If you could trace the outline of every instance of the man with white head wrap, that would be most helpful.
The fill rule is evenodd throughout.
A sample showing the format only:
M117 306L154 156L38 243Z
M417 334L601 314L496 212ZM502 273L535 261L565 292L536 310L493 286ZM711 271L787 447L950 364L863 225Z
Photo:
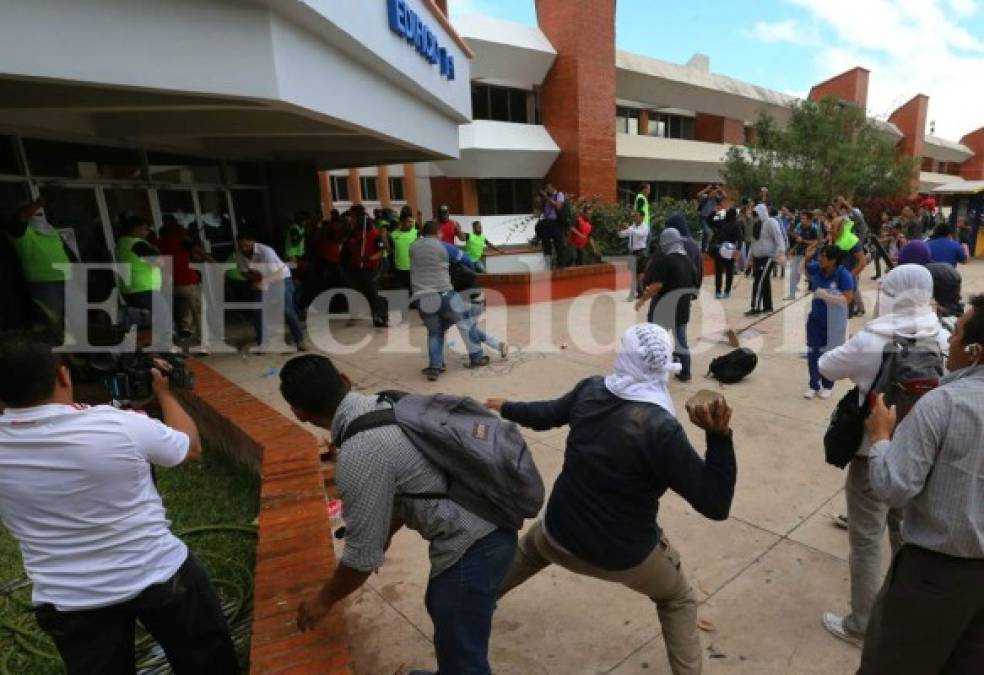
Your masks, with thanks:
M656 605L673 674L697 675L702 669L702 653L696 624L697 608L695 595L682 571L679 556L657 523L659 499L669 488L683 497L700 513L715 521L728 518L736 479L736 464L730 428L731 410L722 398L709 405L687 406L692 423L706 431L707 452L702 460L674 415L674 407L666 386L668 375L679 367L672 362L673 340L664 328L649 323L633 326L621 337L613 375L588 377L559 399L537 402L511 402L493 398L486 403L505 418L532 429L545 430L569 424L564 466L556 481L544 517L535 523L521 540L513 565L499 593L504 594L551 564L558 564L574 572L622 584L652 599Z
M850 379L859 389L860 403L867 396L880 370L886 344L899 337L934 345L945 353L949 335L942 327L932 307L933 283L931 274L921 265L902 264L883 276L879 286L878 315L845 344L822 355L818 364L821 375L829 380ZM866 433L857 454L848 468L845 491L847 509L850 551L849 562L851 577L851 612L846 617L829 612L823 615L824 626L834 635L857 646L861 646L875 598L884 578L881 551L884 534L887 527L893 553L901 546L901 512L875 496L869 478L869 459L870 441Z

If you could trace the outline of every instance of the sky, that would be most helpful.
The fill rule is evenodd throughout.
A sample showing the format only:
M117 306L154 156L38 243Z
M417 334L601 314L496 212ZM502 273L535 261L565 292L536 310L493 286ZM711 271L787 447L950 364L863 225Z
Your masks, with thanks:
M683 2L664 0L617 0L616 42L619 49L683 64L697 51L710 56L711 71L804 98L814 84L858 65L870 69L868 109L870 115L886 120L893 110L920 92L931 97L926 131L953 140L984 125L984 0L691 0ZM451 16L482 14L536 26L534 0L448 0Z

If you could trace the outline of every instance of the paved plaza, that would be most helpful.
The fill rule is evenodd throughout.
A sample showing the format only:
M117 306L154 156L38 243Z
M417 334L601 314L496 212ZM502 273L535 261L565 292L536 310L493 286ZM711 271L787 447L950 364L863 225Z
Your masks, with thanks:
M685 399L702 388L721 389L734 408L733 426L738 462L738 483L730 519L713 523L696 514L683 500L669 493L661 502L659 519L669 539L680 551L687 574L702 601L700 614L715 630L702 633L707 674L844 675L855 672L861 652L827 634L819 621L824 610L847 611L848 598L847 533L832 526L831 515L844 512L843 472L824 464L821 439L830 411L849 385L840 381L830 401L802 399L808 381L806 361L801 358L808 298L792 303L743 334L741 342L760 353L759 367L747 381L726 387L702 378L710 359L730 349L720 338L726 328L741 329L753 322L741 314L748 306L751 280L743 280L729 301L713 301L713 280L707 279L690 327L695 379L686 385L674 382L670 388L690 439L703 455L704 441L682 410ZM423 378L425 332L418 319L388 331L331 321L331 336L341 344L328 351L361 392L400 389L422 393L447 392L525 400L560 396L583 377L610 372L616 335L640 318L621 291L531 306L491 309L485 324L517 346L507 362L494 357L491 368L465 370L463 353L449 356L447 373L435 384ZM669 673L655 608L649 600L622 587L581 577L552 566L503 599L496 614L491 647L492 666L500 675ZM406 529L396 536L383 567L347 605L357 674L385 675L434 666L430 623L423 601L429 566L425 541ZM290 415L278 392L277 371L285 355L214 355L206 362L275 408ZM525 434L549 489L562 466L566 429ZM965 294L984 290L984 263L962 267ZM311 326L313 342L323 345L328 329ZM875 284L867 280L864 276L870 318ZM785 296L786 281L774 280L774 297ZM452 328L449 338L460 348L461 339ZM852 331L864 324L863 318L851 321ZM406 344L415 346L418 353L406 353Z

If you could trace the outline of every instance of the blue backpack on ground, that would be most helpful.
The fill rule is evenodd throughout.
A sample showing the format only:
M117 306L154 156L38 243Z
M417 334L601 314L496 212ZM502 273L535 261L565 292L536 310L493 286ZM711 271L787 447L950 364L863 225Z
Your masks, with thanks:
M446 394L421 395L388 391L379 393L379 400L392 402L393 408L364 413L348 424L341 438L335 441L339 446L354 435L377 427L397 425L417 450L447 474L447 493L399 494L400 498L421 499L450 499L471 512L500 527L521 530L525 519L537 517L545 498L545 488L530 451L517 425L501 418L474 399Z

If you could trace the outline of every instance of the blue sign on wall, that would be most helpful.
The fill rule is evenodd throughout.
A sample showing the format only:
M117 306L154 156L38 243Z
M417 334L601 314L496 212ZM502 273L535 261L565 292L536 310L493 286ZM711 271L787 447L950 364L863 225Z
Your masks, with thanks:
M431 64L440 64L440 74L450 80L455 80L454 57L446 49L439 44L437 36L423 21L419 15L407 5L406 0L387 0L388 6L389 24L392 31L415 46L416 51Z

